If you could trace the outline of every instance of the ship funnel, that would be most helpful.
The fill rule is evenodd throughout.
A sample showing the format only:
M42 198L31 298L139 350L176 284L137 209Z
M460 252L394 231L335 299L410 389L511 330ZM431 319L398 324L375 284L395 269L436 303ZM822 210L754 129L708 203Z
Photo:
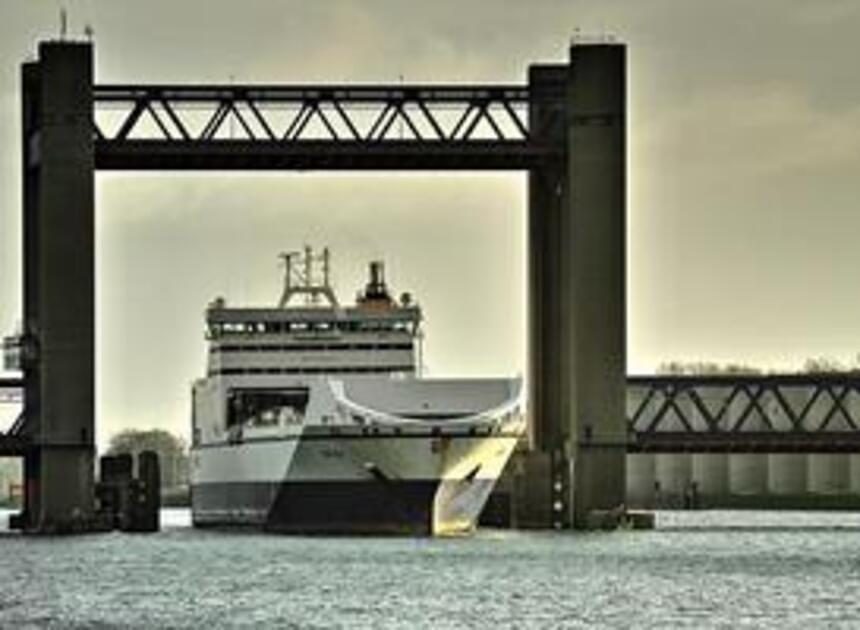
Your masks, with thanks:
M385 284L384 275L384 263L381 261L371 261L369 267L369 282L371 287L380 287L384 289Z
M361 301L379 301L390 302L391 300L386 287L384 275L384 263L381 261L372 261L369 265L369 279L363 295Z

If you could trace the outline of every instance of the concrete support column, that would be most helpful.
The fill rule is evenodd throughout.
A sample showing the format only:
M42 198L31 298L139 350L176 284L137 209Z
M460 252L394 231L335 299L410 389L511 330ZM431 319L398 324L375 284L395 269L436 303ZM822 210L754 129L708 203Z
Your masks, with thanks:
M636 454L628 454L626 460L626 489L627 505L636 508L653 508L655 498L656 464L654 455L650 453L638 453ZM647 387L628 386L626 396L626 414L628 418L633 418L642 406L648 404L646 398L648 391Z
M94 416L94 172L92 82L92 49L88 43L48 42L39 46L39 62L24 65L22 72L23 103L24 229L25 270L24 285L25 332L35 355L25 370L27 428L37 444L37 451L27 468L28 501L24 526L29 529L50 532L86 530L93 517Z
M849 455L849 491L853 494L860 494L860 455L856 454Z
M728 494L728 460L727 455L720 453L693 454L691 466L691 483L695 483L696 493L702 505L709 506Z
M850 490L850 456L846 454L810 454L808 462L808 491L814 494L847 494Z
M808 455L804 453L773 453L768 455L768 492L774 495L800 497L807 493L807 479ZM809 387L783 387L779 389L781 399L773 398L768 408L769 414L777 427L781 430L789 430L792 426L792 417L798 417L809 401L812 391Z
M764 454L729 454L729 485L732 495L762 495L767 492L768 484L768 456Z
M737 454L728 454L728 466L729 488L732 495L762 495L767 492L768 484L768 454L751 453ZM744 426L746 430L767 430L757 411L749 409L749 403L745 396L738 396L732 401L727 411L730 426L736 426L743 414L747 414Z
M512 484L512 503L511 526L519 529L548 529L552 527L554 513L552 495L552 463L550 454L536 450L521 455L515 454Z
M691 466L691 483L695 485L695 493L700 506L711 506L727 495L729 490L728 477L728 456L723 453L702 453L693 455ZM715 415L722 406L728 392L726 388L705 387L698 390L701 403L710 414ZM704 423L705 419L696 411L699 423Z
M587 527L589 512L616 509L625 503L626 418L624 413L626 378L626 185L626 87L625 48L621 45L574 45L569 65L531 66L529 75L530 105L530 133L535 141L556 149L557 156L529 173L529 287L530 317L529 345L530 441L534 463L526 463L522 483L535 484L533 495L550 497L552 510L534 508L536 520L549 520L545 526ZM557 519L556 508L561 504L565 518ZM548 475L528 474L538 470L551 471ZM559 480L568 487L558 489Z
M563 447L567 428L560 422L561 380L561 367L565 358L559 347L559 333L563 317L561 300L562 282L560 260L563 244L561 230L562 215L567 213L565 148L563 130L565 117L564 102L561 97L565 93L568 68L562 65L537 65L529 68L529 90L533 100L529 110L529 127L531 135L543 143L557 146L561 157L528 172L528 216L529 342L528 346L529 374L530 425L529 435L531 447L548 453Z
M656 500L658 507L667 508L677 508L684 506L684 499L689 491L692 478L692 455L688 453L663 453L656 455L655 476L657 484Z
M514 525L523 528L553 528L561 521L567 526L569 484L569 467L564 459L565 427L560 420L560 402L562 395L560 384L561 365L564 358L559 346L558 332L561 326L560 259L561 238L560 221L567 201L564 192L566 173L564 153L564 96L567 77L567 65L536 65L529 68L529 88L533 101L529 109L529 129L533 137L547 144L556 144L559 157L528 173L528 299L529 305L528 376L529 400L529 452L524 454L515 474Z
M629 507L640 508L653 508L655 503L656 462L654 454L646 453L628 454L626 461L626 487L627 503Z
M770 494L779 495L800 496L806 492L807 476L807 455L802 453L774 453L768 455L768 490Z
M558 343L563 352L560 411L568 429L568 454L572 459L572 524L578 528L588 527L590 512L616 509L625 504L625 471L627 430L625 414L626 364L626 51L624 45L592 44L572 46L567 89L567 212L562 213L561 226L562 244L560 249L562 317Z
M38 63L24 63L21 69L22 120L22 191L23 271L24 349L22 360L24 383L23 397L25 416L24 432L31 438L38 433L41 391L38 364L31 358L36 345L39 316L39 276L38 272L39 232L39 186L40 172L36 165L36 139L41 117L41 90L40 69ZM23 526L33 527L40 512L40 458L37 451L31 451L25 456L24 479Z

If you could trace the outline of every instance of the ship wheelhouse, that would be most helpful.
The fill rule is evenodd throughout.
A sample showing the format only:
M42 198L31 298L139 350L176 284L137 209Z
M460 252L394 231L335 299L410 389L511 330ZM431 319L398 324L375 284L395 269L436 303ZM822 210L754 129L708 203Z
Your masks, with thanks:
M309 388L314 380L331 376L342 378L387 377L402 379L416 377L421 355L421 310L406 293L397 302L387 293L382 262L371 263L369 281L352 306L340 306L329 282L327 249L318 257L306 249L303 253L283 255L286 269L283 293L277 305L269 307L230 307L222 297L211 302L206 312L206 337L208 341L207 376L194 385L195 408L207 408L194 416L193 442L198 443L234 439L246 429L258 432L281 430L302 423L305 418ZM208 422L197 422L197 415L207 418Z
M356 308L255 309L218 307L210 308L207 313L207 333L209 340L208 376L252 374L354 374L364 373L410 375L415 373L420 340L420 310L414 306L393 306L389 311L368 313Z

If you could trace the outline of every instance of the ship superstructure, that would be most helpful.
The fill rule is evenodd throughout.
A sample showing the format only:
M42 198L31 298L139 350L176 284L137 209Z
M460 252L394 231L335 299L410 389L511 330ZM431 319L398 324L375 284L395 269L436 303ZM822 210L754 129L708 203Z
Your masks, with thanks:
M472 530L482 507L524 428L519 379L423 379L417 374L421 359L421 310L408 293L394 300L387 289L382 262L371 263L368 283L352 306L342 306L331 288L329 251L316 255L309 249L284 256L285 282L276 308L230 308L222 298L212 302L206 312L209 349L207 376L193 384L192 508L195 525L253 525L276 531L311 533L446 533Z

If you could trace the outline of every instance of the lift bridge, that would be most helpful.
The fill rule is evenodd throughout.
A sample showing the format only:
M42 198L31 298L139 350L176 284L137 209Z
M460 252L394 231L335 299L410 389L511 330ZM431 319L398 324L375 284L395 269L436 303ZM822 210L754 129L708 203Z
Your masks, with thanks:
M25 509L20 523L30 531L81 530L93 513L94 405L94 181L97 170L408 170L412 171L495 170L527 172L530 448L522 478L525 487L555 486L554 476L541 461L565 469L570 489L566 523L587 528L589 513L615 509L625 503L625 459L628 451L685 450L853 450L858 421L850 403L858 385L850 377L774 377L720 381L626 376L626 46L612 42L573 43L566 63L530 65L524 84L330 85L97 85L93 79L93 48L89 42L41 42L36 60L22 64L23 304L23 419L1 440L5 454L25 453Z

